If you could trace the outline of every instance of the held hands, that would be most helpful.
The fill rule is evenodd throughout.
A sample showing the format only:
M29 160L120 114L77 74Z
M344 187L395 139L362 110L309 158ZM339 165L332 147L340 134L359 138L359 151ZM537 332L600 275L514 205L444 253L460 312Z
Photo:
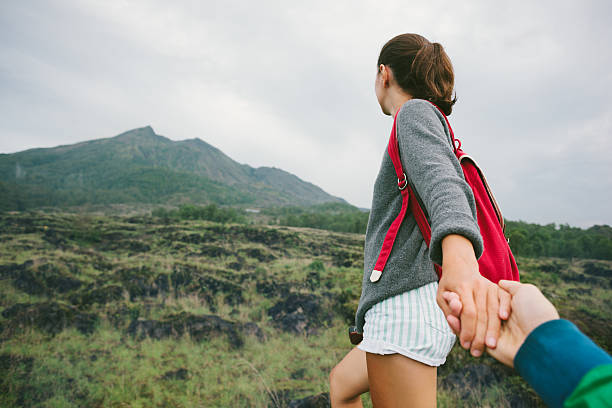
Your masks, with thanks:
M496 347L487 347L487 352L497 360L509 366L513 366L514 357L530 332L543 323L559 318L558 313L554 307L536 286L512 281L501 280L498 286L512 296L511 301L512 312L508 320L502 325L500 335ZM457 334L461 328L461 323L457 317L462 309L462 303L457 293L446 292L442 294L452 314L446 316L450 326Z
M439 282L437 297L437 302L443 311L451 327L459 336L461 346L470 350L473 356L478 357L484 352L485 345L489 348L495 348L500 334L501 319L507 319L510 314L510 295L493 283L480 275L476 258L470 241L459 235L447 235L442 242L443 256L443 275ZM445 292L453 292L457 298L451 299L445 298Z

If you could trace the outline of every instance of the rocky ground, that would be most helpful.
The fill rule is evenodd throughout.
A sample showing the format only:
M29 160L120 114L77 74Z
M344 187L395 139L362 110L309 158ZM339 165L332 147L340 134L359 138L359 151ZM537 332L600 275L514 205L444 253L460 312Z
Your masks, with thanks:
M306 407L329 406L327 378L329 371L351 347L345 330L352 321L361 289L363 236L314 230L253 225L229 225L200 221L186 221L168 225L153 217L104 217L35 213L0 214L0 406L245 406ZM612 263L592 260L518 259L524 280L539 284L564 316L573 320L609 352L612 348L611 313ZM519 377L490 358L474 359L457 346L439 372L440 406L541 406L541 402Z

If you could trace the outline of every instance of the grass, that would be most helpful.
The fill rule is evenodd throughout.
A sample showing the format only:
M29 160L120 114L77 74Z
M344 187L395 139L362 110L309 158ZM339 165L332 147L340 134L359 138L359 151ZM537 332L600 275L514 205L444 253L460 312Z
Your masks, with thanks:
M53 400L59 403L85 401L92 406L117 406L128 401L131 406L265 406L276 399L279 406L283 406L282 395L286 390L299 390L296 396L305 396L327 391L327 374L348 349L345 340L337 337L334 329L324 331L321 335L309 337L278 333L262 343L250 337L238 353L220 340L197 342L186 336L176 339L153 340L148 338L140 341L122 335L106 321L93 335L86 336L73 329L66 329L52 339L36 331L28 331L3 343L2 354L34 358L32 371L20 381L16 376L12 376L11 388L25 392L25 398L35 401L48 394L53 395L53 399L46 400L44 406L57 406ZM189 374L185 380L166 379L163 374L185 368Z
M98 216L79 219L77 215L33 213L0 216L0 312L18 303L56 302L74 307L77 313L94 313L100 320L91 334L84 334L73 324L53 336L25 324L18 330L7 330L14 322L0 314L0 406L69 407L168 407L286 407L290 401L328 391L328 372L352 349L345 331L353 318L361 292L363 236L300 228L275 228L263 226L224 225L203 221L183 221L175 225L157 225L147 218L129 223L127 218ZM610 278L585 274L587 263L596 261L518 258L523 281L537 284L558 308L562 316L574 320L582 330L609 351L612 347ZM541 406L541 401L517 375L488 357L475 359L456 345L439 373L438 407L507 407L522 403L528 406ZM255 323L265 339L243 332L244 345L235 347L222 335L198 340L187 334L156 339L131 337L127 327L136 319L161 320L181 312L196 316L215 315L234 325ZM300 309L283 311L307 322L308 332L283 330L283 315L272 317L270 309L287 299L289 294L298 294L314 300L321 310L312 316ZM37 295L16 288L15 265L20 265L32 261L25 269L39 277L43 292ZM40 275L40 266L51 263L59 274L81 281L80 288L59 291L52 275ZM119 284L123 289L120 298L81 304L77 300ZM170 278L171 286L163 290L158 277ZM612 262L597 261L602 270L612 270ZM371 407L368 394L361 396L365 407ZM171 277L179 269L184 282ZM206 255L212 249L218 248L219 256ZM487 384L476 381L480 372Z

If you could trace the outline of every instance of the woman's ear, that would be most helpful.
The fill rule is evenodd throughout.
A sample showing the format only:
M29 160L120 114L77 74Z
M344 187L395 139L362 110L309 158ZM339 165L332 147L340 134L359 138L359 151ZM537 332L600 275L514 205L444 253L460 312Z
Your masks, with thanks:
M389 87L390 81L390 77L391 73L387 66L383 65L385 64L380 64L379 69L383 86L386 87L384 88Z

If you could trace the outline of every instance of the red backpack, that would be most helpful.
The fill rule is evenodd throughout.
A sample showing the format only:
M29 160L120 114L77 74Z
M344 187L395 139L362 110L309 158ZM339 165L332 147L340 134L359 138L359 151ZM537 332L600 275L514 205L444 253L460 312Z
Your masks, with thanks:
M437 105L433 104L443 115L449 128L455 154L461 165L466 181L471 188L475 198L477 213L477 220L484 244L484 251L478 261L480 274L494 283L502 279L519 281L519 274L517 265L504 234L504 219L482 172L473 159L461 150L461 142L456 138L446 116ZM391 252L396 235L403 220L409 205L425 241L429 248L431 237L431 228L422 209L419 204L403 170L400 159L396 134L396 113L388 147L388 151L398 177L398 187L402 195L402 207L400 213L392 223L385 237L380 254L370 278L372 282L377 281L380 277ZM442 271L441 266L434 265L440 279Z

